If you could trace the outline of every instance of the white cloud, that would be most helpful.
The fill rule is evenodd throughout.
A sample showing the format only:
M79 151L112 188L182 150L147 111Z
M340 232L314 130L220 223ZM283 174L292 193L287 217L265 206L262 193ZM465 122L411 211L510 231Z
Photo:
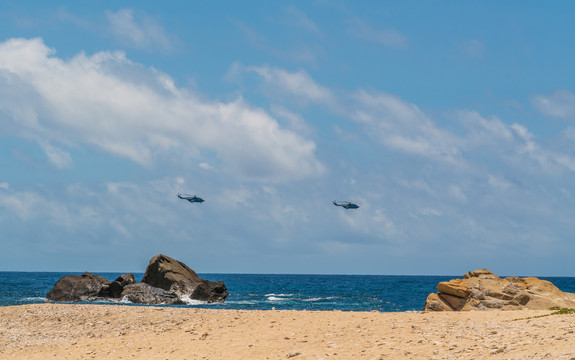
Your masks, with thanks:
M35 219L40 217L49 219L55 223L68 224L69 212L65 206L57 202L44 198L40 194L33 192L21 192L9 191L11 192L0 193L0 207L3 207L7 213L14 214L19 220L27 221Z
M338 115L353 120L362 127L364 132L379 139L384 146L393 150L454 165L471 172L478 165L465 158L466 152L483 154L482 157L488 158L494 156L493 161L498 162L502 159L519 165L527 155L541 165L563 167L575 172L575 159L566 153L551 151L543 148L535 142L526 127L519 124L508 125L496 116L483 116L476 111L466 110L448 110L457 125L462 125L464 131L452 131L436 122L415 105L392 94L361 89L345 97L318 83L305 71L291 72L284 69L267 66L242 68L237 63L233 70L237 76L240 72L251 71L260 76L272 93L278 94L277 101L281 101L281 95L287 95L306 101L327 106L329 110ZM335 132L342 138L350 138L352 134L346 134L339 126L334 125ZM568 139L573 132L566 131L565 135ZM465 197L457 195L461 201ZM276 105L274 109L283 109ZM494 165L482 163L489 167ZM278 115L287 113L280 111Z
M404 47L406 43L406 39L404 35L392 28L384 29L378 29L371 26L364 21L358 18L352 18L348 20L348 32L357 38L364 40L383 44L391 47L398 48Z
M558 90L549 95L537 95L532 97L531 101L534 107L544 115L557 118L566 119L575 119L575 94L566 90Z
M70 167L72 163L71 155L67 152L66 152L59 148L51 145L50 144L40 143L40 145L43 150L48 158L49 162L56 167L62 169Z
M371 242L375 240L383 240L388 243L402 243L405 239L405 235L401 228L397 227L393 221L386 213L384 209L377 208L373 209L367 201L362 201L362 213L355 211L339 211L339 219L345 224L359 234L368 235L368 239L357 240Z
M289 72L284 69L267 66L262 66L258 67L254 66L245 69L246 71L256 73L261 76L266 83L273 85L273 89L283 92L285 94L296 96L309 101L317 103L330 104L334 103L335 97L333 93L327 88L316 83L303 69L296 72Z
M225 205L227 207L232 207L236 208L240 205L247 206L251 206L251 201L254 196L253 191L245 187L242 187L237 189L225 189L221 191L221 195L215 200L218 202Z
M461 110L456 112L459 121L465 125L469 130L470 134L467 143L471 140L475 143L479 142L482 143L489 142L494 138L498 140L502 140L507 142L513 140L513 133L510 127L495 116L488 118L482 117L477 111Z
M418 211L419 213L420 214L424 216L441 216L443 215L441 211L437 209L431 208L423 208Z
M450 185L449 188L449 194L457 200L461 202L466 203L467 201L467 197L464 192L462 188L458 185Z
M530 158L538 163L545 168L557 166L566 168L571 171L575 171L575 158L563 153L554 152L541 147L534 139L534 136L525 126L515 123L511 127L523 141L523 145L519 148L519 152L529 155Z
M272 105L270 111L277 117L281 119L285 119L287 122L287 127L292 130L298 133L305 134L312 134L312 129L310 125L306 123L305 119L300 115L291 111L286 108L282 106L276 105Z
M240 98L228 103L206 101L184 90L176 88L168 76L152 69L147 69L128 60L123 53L102 52L91 56L80 54L66 61L50 55L54 53L39 39L12 39L0 44L0 94L9 93L10 97L0 97L0 106L6 114L0 121L6 122L6 128L17 135L56 145L88 145L151 166L158 155L175 152L179 156L201 157L201 150L215 151L230 170L242 176L255 179L282 180L298 179L323 173L323 167L315 158L315 143L280 126L276 120L263 110L251 106ZM64 152L52 151L52 160L61 165L69 163ZM321 98L323 89L310 90Z
M496 177L492 175L490 175L488 180L488 184L493 187L498 189L505 190L506 190L512 187L513 185L512 183L503 178Z
M141 16L139 23L134 17L134 11L131 9L122 9L115 13L107 10L106 15L110 25L112 33L120 40L133 46L138 48L151 49L160 48L158 49L169 50L173 47L172 42L161 26L151 18L147 16Z
M456 136L440 128L416 106L390 94L384 93L371 93L362 90L354 95L356 111L352 116L357 122L366 124L370 133L379 136L383 144L391 148L407 153L453 163L462 163L460 148L461 140Z
M213 170L213 165L212 167L209 163L205 162L202 162L198 164L199 167L205 170Z

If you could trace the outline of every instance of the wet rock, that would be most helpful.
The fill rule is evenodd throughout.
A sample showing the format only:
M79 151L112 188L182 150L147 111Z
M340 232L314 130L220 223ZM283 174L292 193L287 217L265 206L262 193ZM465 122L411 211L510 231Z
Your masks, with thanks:
M161 304L168 305L185 304L176 293L151 286L151 285L144 283L138 283L136 284L127 285L121 294L121 298L130 302L140 304L144 304L157 305Z
M141 282L169 291L173 291L181 298L186 298L203 301L212 302L223 302L229 294L223 281L214 282L200 278L197 273L183 263L164 255L160 254L151 259Z
M103 288L109 286L110 281L98 275L87 272L79 276L73 275L65 276L57 281L53 288L46 295L47 300L54 301L69 301L73 302L89 300L98 297Z
M113 298L120 298L121 294L124 290L126 286L138 283L137 282L133 274L131 273L122 275L109 284L106 295Z
M122 298L135 303L148 304L182 304L191 299L209 302L224 302L229 294L224 283L220 281L211 281L202 279L191 269L183 263L161 254L151 259L141 283L137 283L133 274L123 274L112 282L100 276L86 272L82 276L72 275L61 278L48 293L46 297L51 301L118 301Z

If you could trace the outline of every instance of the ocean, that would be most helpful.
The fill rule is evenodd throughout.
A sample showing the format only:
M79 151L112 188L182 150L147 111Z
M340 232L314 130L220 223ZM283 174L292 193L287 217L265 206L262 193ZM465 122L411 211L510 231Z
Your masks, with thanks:
M177 305L184 307L224 309L267 310L274 308L278 310L308 310L312 311L325 310L395 312L404 311L420 311L423 307L428 294L435 292L438 282L451 280L462 276L396 276L374 275L296 275L274 274L197 274L202 278L214 281L223 280L230 294L224 303L205 303L196 301L186 305ZM68 275L80 275L80 273L38 272L0 272L0 306L45 303L47 293L61 277ZM563 291L575 293L575 277L539 277L553 283ZM110 280L116 279L122 273L96 273ZM136 280L141 281L144 273L134 273ZM130 304L107 303L114 306L136 305Z

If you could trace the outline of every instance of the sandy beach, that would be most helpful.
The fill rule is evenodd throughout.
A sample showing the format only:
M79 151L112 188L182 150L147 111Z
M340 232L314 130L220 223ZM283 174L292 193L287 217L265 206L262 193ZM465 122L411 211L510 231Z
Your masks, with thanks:
M486 311L430 313L411 312L397 313L323 311L258 311L95 305L42 304L6 307L0 308L0 359L310 359L575 359L575 314L549 315L552 311Z

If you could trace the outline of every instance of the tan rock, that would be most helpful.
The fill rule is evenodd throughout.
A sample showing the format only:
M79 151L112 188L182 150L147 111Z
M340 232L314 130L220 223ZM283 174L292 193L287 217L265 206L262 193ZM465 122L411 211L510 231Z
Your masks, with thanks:
M437 291L441 293L451 295L462 298L466 298L470 294L471 290L464 281L463 279L454 279L447 282L442 282L438 283L437 287Z
M438 294L434 293L432 293L428 295L423 311L452 311L453 309L444 301L440 298Z
M437 295L447 304L452 308L452 310L458 311L462 309L466 302L466 298L464 298L447 294L441 293Z
M486 269L480 269L482 270L477 270L471 271L468 273L469 277L477 277L487 279L500 279L499 276L496 275L490 271Z
M563 292L549 281L531 277L526 278L510 277L502 279L488 270L483 269L468 272L463 279L455 279L445 282L440 282L437 286L438 294L430 294L424 308L425 311L437 311L454 310L458 311L502 309L507 310L524 309L541 310L571 308L575 308L575 294Z

